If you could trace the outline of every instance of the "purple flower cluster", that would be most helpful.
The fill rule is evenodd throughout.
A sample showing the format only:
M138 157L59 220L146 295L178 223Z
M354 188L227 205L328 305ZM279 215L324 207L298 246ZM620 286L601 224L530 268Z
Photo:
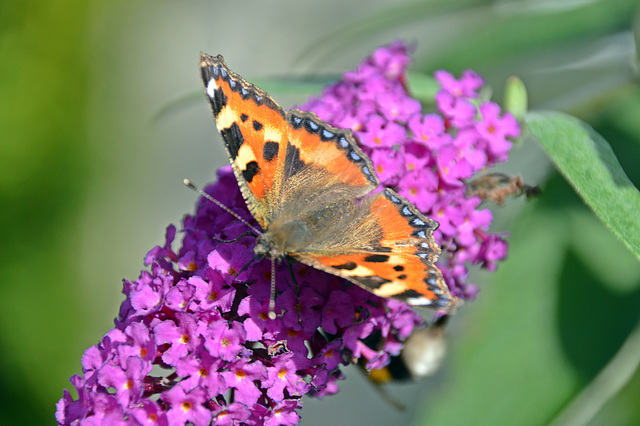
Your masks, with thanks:
M143 271L136 281L123 281L125 298L114 326L98 344L88 349L82 359L83 374L69 379L79 395L75 400L67 389L57 405L56 418L60 424L124 424L131 425L206 424L289 425L298 423L302 395L321 397L338 392L339 367L365 359L369 369L381 368L402 350L403 342L417 326L425 326L419 316L403 303L380 298L337 277L303 265L282 263L276 270L275 319L269 318L271 270L270 261L253 262L254 236L245 236L246 226L221 208L201 197L195 215L184 217L182 245L176 253L172 247L177 228L168 226L165 245L153 248L144 260L150 271ZM476 92L483 80L469 71L459 82L446 73L437 74L443 88L436 101L442 114L421 115L419 103L407 95L402 79L409 59L404 45L396 44L377 51L354 72L346 73L343 81L328 88L322 98L312 101L308 106L334 125L351 128L372 157L383 183L393 186L442 225L437 236L445 246L443 270L454 294L468 298L473 292L464 286L466 260L491 268L506 255L506 242L485 232L492 218L488 211L475 209L481 200L465 196L463 180L481 168L505 159L510 144L505 137L517 136L518 126L509 115L500 116L499 108L490 102L476 106ZM254 225L229 166L218 171L218 181L205 191ZM369 335L381 336L379 347L371 348L363 342Z
M183 245L176 254L171 247L176 234L176 228L169 225L165 244L151 250L144 261L152 271L143 271L137 281L124 281L124 300L115 326L99 344L88 349L82 360L84 378L78 375L70 378L79 395L75 401L67 390L58 404L57 419L62 424L184 424L188 422L198 425L215 424L283 425L298 424L301 395L310 394L319 397L337 392L337 380L342 377L339 368L365 356L371 368L382 367L390 357L399 354L401 343L422 320L406 304L381 299L339 278L303 265L293 265L297 288L286 263L277 268L276 320L268 318L271 274L269 261L254 263L241 271L253 258L254 237L246 236L233 243L222 243L214 239L236 239L246 231L245 225L209 201L201 198L195 216L185 216ZM208 193L253 223L229 166L218 171L218 182L207 188ZM382 333L385 343L374 351L361 341L374 332Z
M321 97L311 100L300 109L313 111L323 120L337 127L351 129L365 152L370 156L382 184L394 189L413 203L427 216L439 222L440 226L434 235L444 251L438 264L453 295L466 299L474 298L477 293L476 287L468 282L468 264L477 264L494 271L498 262L506 257L508 246L502 236L487 232L493 218L490 210L478 208L482 200L478 197L469 195L465 182L481 170L506 160L512 144L509 140L519 136L520 130L516 119L509 113L502 114L498 104L481 100L478 94L484 83L479 75L470 70L465 71L459 80L446 71L437 71L435 76L441 88L435 99L437 111L424 114L419 102L410 96L406 87L405 70L410 60L407 46L400 41L389 46L378 49L354 71L345 73L342 80L326 88Z

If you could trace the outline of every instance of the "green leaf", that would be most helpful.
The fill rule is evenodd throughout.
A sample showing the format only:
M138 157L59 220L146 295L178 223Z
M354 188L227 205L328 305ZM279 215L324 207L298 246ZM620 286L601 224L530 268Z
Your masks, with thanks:
M573 209L567 214L569 221L568 226L570 237L569 243L575 254L586 266L590 274L601 281L608 291L624 296L640 290L640 264L633 255L619 240L615 239L606 227L590 212L585 209ZM612 269L616 273L611 273Z
M511 112L519 122L520 121L524 120L527 112L528 102L528 97L526 88L522 80L515 76L511 76L506 82L504 100L504 104L505 110Z
M640 258L640 193L623 171L609 144L588 125L573 117L557 112L538 112L528 114L526 120L530 132L541 144L564 176L586 203L613 233L632 251L636 257Z
M435 104L435 96L440 89L440 85L439 84L432 75L427 74L420 72L410 71L408 72L409 90L411 95L425 104Z

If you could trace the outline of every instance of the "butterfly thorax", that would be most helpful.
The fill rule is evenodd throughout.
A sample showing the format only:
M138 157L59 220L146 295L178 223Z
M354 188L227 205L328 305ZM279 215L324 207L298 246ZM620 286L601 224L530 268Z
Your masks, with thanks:
M276 226L270 226L265 233L261 234L257 239L253 250L255 255L259 258L268 258L276 260L281 260L289 254L297 251L308 244L309 236L309 229L303 221L293 220Z
M299 181L307 179L306 175L311 172L304 170L288 180L289 187L284 189L286 202L281 203L279 207L268 224L265 232L258 237L254 250L255 256L279 260L289 255L326 248L323 243L328 240L333 241L347 230L345 223L354 222L357 211L357 203L353 196L354 190L344 185L339 185L332 182L326 183L326 177L321 173L316 173L316 184L325 183L321 191L311 194L299 193L296 189Z

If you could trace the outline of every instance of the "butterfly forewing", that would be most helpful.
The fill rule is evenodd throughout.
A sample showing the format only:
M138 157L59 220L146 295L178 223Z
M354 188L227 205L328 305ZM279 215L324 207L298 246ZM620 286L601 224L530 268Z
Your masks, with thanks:
M240 188L251 212L262 227L266 228L273 214L272 210L279 198L279 186L282 182L281 172L284 162L284 153L286 148L288 125L286 121L286 115L280 106L265 92L245 80L240 76L229 70L221 55L214 57L202 53L201 60L201 71L205 91L209 99L218 129L222 137L237 179L241 183Z

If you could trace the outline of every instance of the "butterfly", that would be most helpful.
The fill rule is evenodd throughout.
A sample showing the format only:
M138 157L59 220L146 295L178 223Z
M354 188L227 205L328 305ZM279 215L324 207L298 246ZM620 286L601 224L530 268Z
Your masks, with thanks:
M389 188L381 189L371 161L357 144L350 130L335 128L320 120L315 114L294 109L285 112L266 92L250 83L228 68L222 56L212 56L202 53L200 65L204 88L242 194L250 212L261 227L253 250L256 258L271 258L273 272L277 262L287 258L346 279L382 298L395 298L411 305L453 312L462 301L452 296L436 264L441 249L432 237L438 223L424 216L406 199ZM275 286L272 281L272 315Z

